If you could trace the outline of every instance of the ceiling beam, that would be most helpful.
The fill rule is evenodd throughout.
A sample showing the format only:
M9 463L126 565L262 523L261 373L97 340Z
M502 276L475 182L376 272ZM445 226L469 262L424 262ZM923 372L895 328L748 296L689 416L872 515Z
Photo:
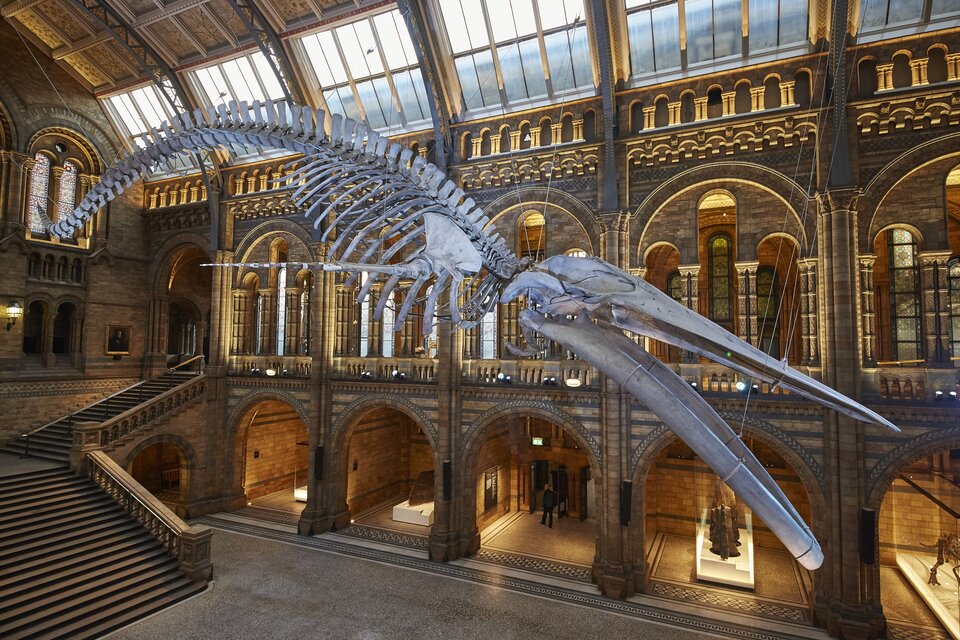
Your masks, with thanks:
M15 0L14 2L4 5L0 11L0 14L5 18L11 18L42 3L45 0Z
M226 0L243 22L264 56L281 87L287 101L305 104L305 95L297 81L290 60L282 46L277 33L256 4L251 0Z

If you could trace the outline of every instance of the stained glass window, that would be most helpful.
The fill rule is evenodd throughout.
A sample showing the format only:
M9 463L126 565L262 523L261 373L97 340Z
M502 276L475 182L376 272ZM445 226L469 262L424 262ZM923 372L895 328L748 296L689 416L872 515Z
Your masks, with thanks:
M385 357L393 357L395 337L394 331L395 317L395 302L394 293L392 290L388 295L388 300L383 310L382 316L382 355Z
M497 349L497 315L495 309L485 314L481 320L480 329L480 357L483 359L493 359L497 357L496 353Z
M673 300L682 303L682 278L678 269L667 276L667 289L666 291Z
M949 266L948 277L949 289L949 306L951 330L950 349L952 358L960 358L960 261L956 261Z
M36 234L46 234L45 220L47 209L49 179L50 173L50 160L43 154L38 152L35 156L35 163L31 171L29 210L29 222L31 233Z
M908 231L901 229L894 229L887 232L888 249L890 310L892 338L891 343L892 350L891 358L902 362L922 359L921 338L921 322L919 274L916 258L916 242L914 236Z
M360 308L359 333L359 356L365 357L369 354L370 340L370 328L371 308L372 300L369 293L359 302ZM368 275L367 272L361 272L360 288L366 283Z
M756 280L757 312L758 329L760 338L760 348L772 356L778 358L780 357L780 351L777 321L780 302L780 294L777 273L773 267L763 266L757 269Z
M77 168L72 162L67 161L64 165L60 180L57 204L57 220L62 219L73 211L75 204L76 190L78 177Z
M285 354L286 328L286 283L287 275L286 266L279 267L277 278L278 285L277 292L277 339L276 343L277 355L281 356Z
M710 319L731 331L733 324L733 268L732 241L728 235L721 233L712 236L708 242L709 315Z

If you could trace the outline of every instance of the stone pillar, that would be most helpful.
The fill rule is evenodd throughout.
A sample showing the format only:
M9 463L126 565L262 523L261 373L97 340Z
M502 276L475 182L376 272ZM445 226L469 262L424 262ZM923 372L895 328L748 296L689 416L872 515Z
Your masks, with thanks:
M721 94L723 111L722 112L722 116L728 116L736 114L735 105L736 91L732 91L730 92L725 92Z
M145 344L144 370L143 375L147 378L153 377L165 371L166 365L169 313L169 303L166 296L153 294L148 298L147 315L147 334Z
M878 64L876 68L877 78L877 91L883 91L888 90L893 88L893 63L886 63L884 64Z
M759 262L753 261L751 262L736 262L735 266L738 278L737 295L738 337L750 344L759 347L757 312L756 277Z
M540 146L540 127L530 127L529 132L531 139L530 144L530 148L535 148Z
M951 367L950 352L950 313L947 262L951 256L950 250L935 252L923 252L918 255L918 261L921 269L922 307L926 366L933 368Z
M511 150L516 151L520 149L521 139L521 133L519 130L515 131L511 130L510 134Z
M101 449L100 440L100 422L77 422L72 427L73 442L69 453L70 469L76 473L86 475L88 467L87 454Z
M879 564L868 565L861 563L858 536L848 534L859 530L860 508L866 506L863 470L867 465L864 441L868 431L864 424L831 410L825 410L823 439L824 485L834 489L823 495L823 509L814 508L812 525L821 542L825 557L817 582L815 617L833 635L845 638L876 638L884 626L879 597ZM858 398L861 361L859 357L857 323L860 312L857 295L858 261L856 256L857 202L858 192L851 188L833 190L818 196L818 243L822 264L823 336L822 361L824 382L849 397Z
M751 111L754 112L762 111L764 108L764 101L765 87L762 86L758 87L750 87L751 105Z
M911 80L912 86L928 85L927 73L928 63L928 58L914 59L910 62L911 74Z
M465 461L460 441L462 408L461 403L462 340L463 332L455 329L448 320L441 320L438 327L437 380L437 415L435 453L434 521L429 538L429 555L431 560L441 562L454 560L465 552L479 547L479 533L477 529L473 503L469 498L473 493L473 470L465 468ZM444 496L443 470L448 464L450 471L451 495Z
M668 103L668 111L669 117L668 124L673 125L680 124L680 118L681 104L678 100L678 102L672 102Z
M584 123L583 119L574 119L573 122L573 140L577 142L581 142L585 140L584 135Z
M707 105L708 97L698 97L694 99L695 109L695 121L700 121L708 119L708 107Z
M233 330L233 315L234 295L231 281L233 272L232 268L213 268L212 274L211 295L211 310L208 373L211 369L225 372L229 361L231 342ZM223 264L233 262L234 256L233 251L217 251L213 257L216 264Z
M950 53L946 55L947 75L948 81L955 81L960 79L960 53Z
M780 85L781 103L781 107L787 107L796 106L795 99L795 81L781 81Z
M647 130L655 128L655 116L656 108L653 106L643 107L643 129ZM636 131L631 133L637 133Z
M552 123L551 126L552 143L555 144L561 142L562 136L562 124L559 122L555 123Z
M801 357L800 365L814 367L820 365L818 315L819 303L817 281L818 274L816 257L798 260L800 295L800 317L791 321L800 321Z
M699 313L699 298L698 283L700 264L693 264L691 265L681 265L678 267L681 277L681 303L687 308ZM681 357L682 364L691 365L698 363L698 357L693 353L683 349ZM690 372L684 372L686 377Z
M212 579L211 544L213 533L207 526L195 525L182 532L180 539L179 569L190 579L197 582L206 582Z
M608 212L601 212L599 216L601 225L600 254L606 261L624 270L630 270L629 259L628 239L629 211L610 211Z
M482 137L479 136L471 138L471 158L476 158L481 156Z
M501 142L502 134L491 134L491 155L493 155L501 153Z
M45 368L53 368L55 365L55 357L52 351L54 328L55 320L58 312L52 308L50 313L44 316L42 329L41 350L41 360Z
M859 281L860 303L862 364L863 368L875 368L877 364L876 308L874 284L874 268L876 260L876 255L860 255L859 260Z
M634 592L632 563L631 559L629 527L644 527L644 514L634 513L626 526L621 522L619 506L623 489L623 482L630 479L627 475L626 468L629 458L630 395L623 392L617 384L606 376L601 375L600 409L601 449L599 488L599 555L594 564L593 575L602 595L613 598L625 598Z

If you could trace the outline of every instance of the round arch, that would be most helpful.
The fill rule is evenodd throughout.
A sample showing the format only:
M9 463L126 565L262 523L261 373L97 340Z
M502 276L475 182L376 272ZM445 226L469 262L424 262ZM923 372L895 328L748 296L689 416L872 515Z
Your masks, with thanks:
M418 425L422 429L434 451L436 451L439 435L433 422L421 409L404 398L385 394L378 394L371 396L365 396L347 406L331 427L331 444L333 450L339 452L344 450L349 435L360 419L371 411L378 409L392 409L404 414Z
M898 229L906 230L913 235L916 240L918 251L921 251L924 243L924 235L921 230L912 224L901 222L897 222L888 224L877 230L870 238L870 246L874 247L880 235L889 230Z
M169 280L170 270L176 258L185 251L196 250L209 257L210 253L207 240L198 234L187 232L182 232L168 238L155 253L156 258L151 262L149 277L154 293L163 293L166 289L166 284Z
M176 446L184 455L187 469L191 470L195 470L200 467L199 460L194 447L187 439L175 434L161 434L153 434L139 442L124 455L121 459L120 466L126 469L135 458L146 449L156 444L170 444Z

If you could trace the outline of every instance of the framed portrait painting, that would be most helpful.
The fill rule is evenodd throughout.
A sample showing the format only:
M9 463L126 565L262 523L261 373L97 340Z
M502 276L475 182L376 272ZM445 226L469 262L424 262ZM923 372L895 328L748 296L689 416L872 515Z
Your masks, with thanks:
M106 330L106 355L129 355L130 351L130 343L132 326L128 325L107 325Z

